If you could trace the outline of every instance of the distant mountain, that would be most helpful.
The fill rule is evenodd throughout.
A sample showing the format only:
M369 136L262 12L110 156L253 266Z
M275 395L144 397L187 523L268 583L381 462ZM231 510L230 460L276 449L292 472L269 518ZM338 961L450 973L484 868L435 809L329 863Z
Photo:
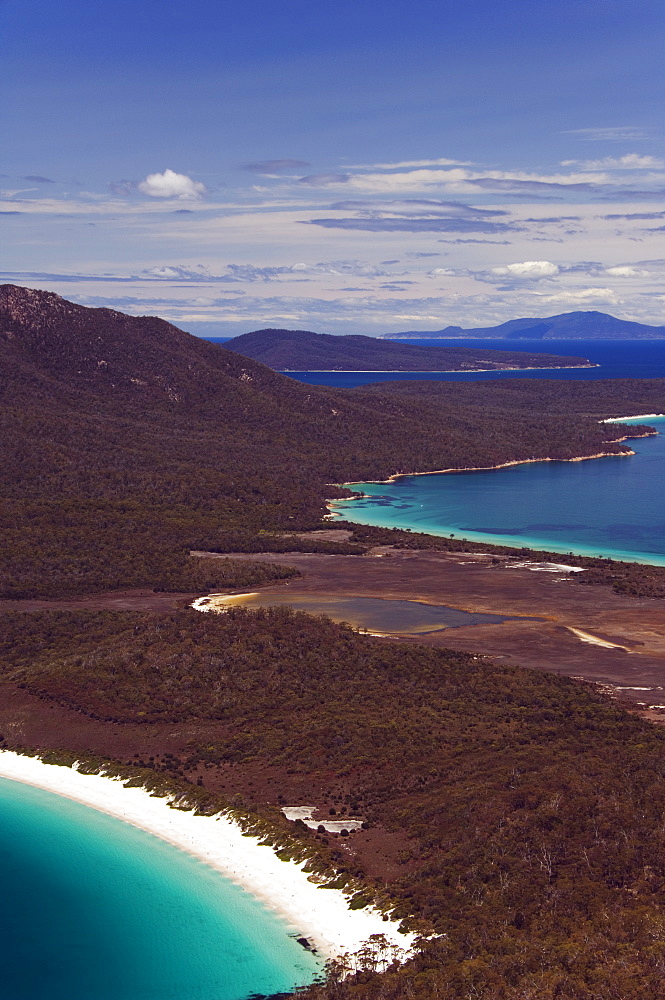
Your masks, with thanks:
M589 366L588 359L544 354L456 347L428 347L387 343L377 338L357 335L337 336L309 332L277 329L263 329L240 336L226 342L224 347L280 371L373 371L386 372L409 371L466 371Z
M449 326L437 331L411 331L381 335L381 339L388 340L443 338L527 339L616 340L649 339L665 338L665 326L651 326L635 322L622 320L601 312L593 311L577 311L544 318L524 318L512 320L496 326L479 328L464 328L457 326Z

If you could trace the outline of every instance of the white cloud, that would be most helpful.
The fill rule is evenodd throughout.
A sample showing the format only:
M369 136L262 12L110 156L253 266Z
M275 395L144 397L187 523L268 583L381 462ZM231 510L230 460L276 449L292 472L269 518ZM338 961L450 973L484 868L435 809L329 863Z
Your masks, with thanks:
M596 302L612 305L618 305L621 301L612 288L600 288L572 289L549 294L536 293L543 302L565 306L583 305Z
M187 175L181 174L167 168L163 173L157 173L151 174L138 184L138 190L150 197L191 201L200 199L206 192L205 184L195 181Z
M604 273L613 277L625 277L629 278L634 277L646 277L650 276L650 272L646 270L627 265L618 265L605 268Z
M180 265L161 265L145 269L141 272L141 276L149 279L170 280L211 280L214 276L211 275L208 268L202 265L191 267Z
M495 267L490 270L493 275L533 280L538 280L553 277L559 274L559 267L554 263L547 261L525 261L511 264L501 267Z

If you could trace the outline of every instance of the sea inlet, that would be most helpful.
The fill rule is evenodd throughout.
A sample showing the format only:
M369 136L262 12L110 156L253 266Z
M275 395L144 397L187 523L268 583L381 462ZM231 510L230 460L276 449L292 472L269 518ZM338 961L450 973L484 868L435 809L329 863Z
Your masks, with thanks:
M491 470L401 476L387 483L361 483L345 484L360 495L352 500L331 502L330 509L339 516L353 522L418 531L483 542L665 565L665 417L633 419L657 428L658 435L628 441L635 454L576 462L544 461Z

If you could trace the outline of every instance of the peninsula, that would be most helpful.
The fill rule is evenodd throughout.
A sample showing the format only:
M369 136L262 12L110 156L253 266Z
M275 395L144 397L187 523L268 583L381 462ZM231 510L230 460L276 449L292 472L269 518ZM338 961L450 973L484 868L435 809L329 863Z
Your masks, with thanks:
M595 367L585 358L516 351L504 351L458 347L432 347L390 343L375 337L348 335L337 336L301 331L277 329L264 329L242 335L226 342L223 347L251 358L279 371L369 371L389 372L406 371L420 372L512 370L542 368Z

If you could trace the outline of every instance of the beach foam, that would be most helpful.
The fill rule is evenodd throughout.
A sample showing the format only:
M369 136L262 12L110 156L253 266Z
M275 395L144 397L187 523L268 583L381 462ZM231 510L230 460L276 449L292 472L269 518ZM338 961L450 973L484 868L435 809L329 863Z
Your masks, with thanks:
M134 825L194 855L246 889L286 920L292 929L308 939L325 958L356 954L372 935L383 935L395 949L396 957L405 958L413 947L414 935L400 933L396 922L384 919L380 912L372 908L349 910L347 898L341 890L323 888L310 881L302 863L280 860L271 848L261 844L256 837L244 835L240 826L226 815L204 816L169 808L168 799L151 796L144 788L124 787L123 780L96 774L84 774L73 768L45 763L38 758L20 755L10 751L0 751L0 776L38 787L74 800Z

